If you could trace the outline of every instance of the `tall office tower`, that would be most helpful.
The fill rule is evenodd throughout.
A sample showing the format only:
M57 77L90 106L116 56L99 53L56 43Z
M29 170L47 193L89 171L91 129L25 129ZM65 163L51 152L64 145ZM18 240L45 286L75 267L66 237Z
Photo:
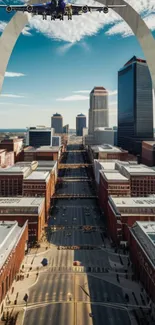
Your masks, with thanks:
M83 128L86 128L86 116L81 113L82 114L77 115L76 120L76 135L78 136L82 136L83 134Z
M37 127L30 127L27 131L26 145L32 146L35 147L46 146L46 145L50 146L51 144L51 140L53 133L53 129L44 127L43 126L39 126Z
M55 115L54 113L51 119L51 127L55 129L55 133L58 134L62 133L63 129L63 119L61 115L61 114L56 113Z
M63 127L63 133L68 134L69 132L69 124L68 124L64 126Z
M103 87L94 87L90 94L90 100L89 119L89 134L93 134L95 128L102 127L108 127L109 123L108 110L108 91Z
M135 56L125 64L123 68L119 70L118 75L118 146L119 146L135 154L141 154L141 148L143 140L153 140L153 104L152 87L152 83L149 70L146 61L139 59Z

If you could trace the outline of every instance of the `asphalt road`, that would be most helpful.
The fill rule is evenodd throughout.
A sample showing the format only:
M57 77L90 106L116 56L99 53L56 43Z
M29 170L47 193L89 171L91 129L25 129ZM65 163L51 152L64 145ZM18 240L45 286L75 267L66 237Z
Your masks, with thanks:
M72 168L68 169L60 169L58 175L58 177L64 177L79 178L88 178L88 168L86 167L79 167L81 168L71 169Z
M64 199L60 199L56 202L57 207L53 207L50 219L49 220L49 225L55 225L72 226L91 225L93 226L102 225L104 224L100 222L100 212L97 206L93 206L91 202L91 199L86 200L84 199L70 200Z
M72 164L80 164L88 162L86 160L86 153L74 152L69 153L67 152L68 153L63 153L62 160L61 158L61 163Z
M57 183L56 190L56 194L67 194L72 195L76 194L82 195L86 194L91 196L96 194L95 191L94 184L91 182L79 182L72 181L74 182L69 182Z
M60 303L56 304L48 305L44 307L34 308L27 311L26 310L24 325L30 324L33 325L41 325L45 324L48 325L55 325L59 324L64 325L70 325L74 324L79 325L121 325L119 324L129 325L131 324L129 319L128 312L114 308L107 307L96 305L91 304L71 303ZM93 317L90 316L92 313ZM38 316L39 313L39 318Z
M67 230L66 231L60 230L55 230L57 231L53 231L50 237L50 242L55 245L60 246L77 246L84 245L101 246L103 243L100 233L101 232L95 231L97 232L89 232L91 233L81 231L79 230L71 230L73 231Z
M40 275L39 280L36 285L32 287L29 297L29 304L34 303L44 302L51 301L55 302L68 301L68 297L69 293L72 297L72 300L77 301L90 302L100 302L122 304L124 303L124 298L122 289L117 286L102 279L97 278L90 275L80 273L72 274L68 273L62 274L59 273L55 274L46 273L46 277L44 273Z

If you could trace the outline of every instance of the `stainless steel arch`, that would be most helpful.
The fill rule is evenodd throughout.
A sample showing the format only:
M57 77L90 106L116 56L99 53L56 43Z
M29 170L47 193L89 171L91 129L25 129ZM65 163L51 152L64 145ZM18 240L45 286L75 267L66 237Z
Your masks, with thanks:
M105 5L112 4L126 4L127 6L123 8L115 8L114 11L118 13L127 23L130 27L137 38L140 44L144 54L147 61L151 76L154 90L155 92L155 66L154 62L155 54L155 40L151 32L141 17L126 1L122 0L96 0L100 3ZM28 23L28 19L27 15L19 12L17 12L10 21L7 25L3 33L0 38L0 93L1 91L7 66L13 49L18 38L25 25ZM31 0L31 3L34 3L38 0Z

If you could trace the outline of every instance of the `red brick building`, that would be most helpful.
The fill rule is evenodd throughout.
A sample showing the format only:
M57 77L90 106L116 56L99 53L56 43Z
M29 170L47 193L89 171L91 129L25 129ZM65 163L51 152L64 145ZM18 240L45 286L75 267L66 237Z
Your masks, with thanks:
M31 173L31 169L28 167L22 167L14 165L15 166L13 166L9 168L0 169L0 197L7 197L18 196L23 194L23 179Z
M108 171L110 170L101 170L100 172L100 176L99 189L98 193L100 205L104 211L106 216L108 212L108 199L110 195L114 196L118 196L123 197L121 196L126 196L130 197L130 184L129 180L118 172L119 171L114 170Z
M155 194L155 171L151 168L141 164L116 163L116 169L118 169L121 174L128 178L130 182L131 192L131 196L136 197L143 197L147 196L151 194Z
M15 161L18 161L18 156L22 150L23 146L23 139L21 138L13 137L11 138L6 138L1 141L0 145L0 149L6 149L7 152L13 151L14 153L14 157Z
M143 141L142 144L142 163L147 165L148 166L155 166L155 141Z
M0 254L1 258L0 259L0 316L2 315L4 307L6 295L12 284L14 280L16 275L19 271L21 264L25 254L25 249L28 238L28 231L27 220L21 228L16 221L6 221L4 222L0 222Z
M14 164L14 152L12 151L7 152L5 149L0 149L0 167L4 168L6 167L13 166Z
M0 221L6 220L11 221L11 222L15 220L18 222L19 226L23 226L26 221L28 220L28 238L30 242L36 241L40 240L45 223L45 199L43 198L38 198L30 197L32 198L20 197L16 197L10 198L6 197L4 198L0 198Z
M59 147L53 146L55 147L47 146L42 146L44 147L35 148L31 147L27 147L23 150L24 154L24 161L33 161L38 160L36 161L42 160L51 161L58 160L60 157L61 152L61 148Z
M58 166L57 161L44 161L40 160L42 161L34 161L30 162L24 161L16 163L15 166L22 167L29 167L31 170L31 172L36 170L37 171L48 172L50 173L51 187L51 197L54 194L55 190L55 185L57 181ZM33 193L34 195L34 192Z
M140 280L143 284L146 291L153 302L155 303L155 222L136 222L130 230L130 239L129 244L130 254L131 262L132 260L134 270L138 280ZM154 216L155 214L155 203L154 205Z
M135 222L138 221L155 221L155 198L153 197L114 197L110 196L109 198L108 207L108 229L110 236L115 243L118 244L122 241L126 240L126 242L129 238L129 227L132 227Z
M45 218L47 221L49 214L50 205L51 193L51 176L49 172L47 171L33 171L30 175L23 180L23 195L29 197L44 197L45 199Z
M58 165L57 161L38 161L38 167L37 165L36 171L48 171L50 173L51 187L51 198L54 193L55 191L55 186L57 181L58 169Z
M0 149L0 167L6 166L5 165L6 150L5 149Z

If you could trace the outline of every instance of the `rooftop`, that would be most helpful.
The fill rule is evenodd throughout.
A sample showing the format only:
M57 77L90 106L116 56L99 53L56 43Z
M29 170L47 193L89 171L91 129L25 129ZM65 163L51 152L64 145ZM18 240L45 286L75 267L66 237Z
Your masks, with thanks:
M111 160L107 161L109 160L106 161L102 160L104 161L100 160L94 160L95 165L96 163L96 162L100 165L101 169L103 169L108 170L106 169L111 170L109 169L114 170L115 170L115 163L119 160Z
M100 86L97 86L93 88L91 92L91 93L95 92L99 92L97 91L102 92L107 92L107 91L104 87Z
M147 166L142 164L133 164L129 165L131 164L125 165L125 163L122 167L122 171L126 171L128 175L154 175L155 177L155 170L154 172L153 168Z
M48 176L49 176L49 172L47 171L33 171L27 178L26 176L26 180L47 180Z
M24 207L28 207L26 208L33 207L37 207L37 208L41 207L44 201L44 198L26 197L2 197L4 198L0 198L0 208L5 207L18 207L16 208Z
M110 202L118 209L122 207L127 208L155 208L155 197L150 197L152 196L146 197L116 197L110 196ZM152 213L152 210L151 211ZM146 214L146 211L145 212Z
M116 181L116 182L118 181L123 182L127 182L128 180L127 178L122 175L117 171L113 170L111 172L102 170L102 172L101 170L103 176L109 181Z
M38 163L38 167L54 167L57 163L56 159L55 162L53 159L53 161L39 160Z
M17 174L23 174L24 178L30 171L30 167L28 166L23 166L25 165L21 166L17 165L18 166L14 165L13 166L0 169L0 174L2 175Z
M130 231L136 239L137 241L140 245L142 249L149 259L154 268L155 268L155 222L143 222L137 221L133 226Z
M27 224L27 223L21 228L20 226L19 228L17 221L0 221L0 268L1 268L7 259L10 254L12 250L18 242L19 239Z
M113 128L107 127L95 127L94 131L96 132L97 131L113 131L114 132Z
M16 162L15 166L20 167L28 167L34 170L36 169L38 165L38 161L22 161L20 162Z
M53 117L62 117L62 115L58 113L53 114Z
M58 152L60 148L58 147L60 146L52 146L54 147L50 146L42 146L37 148L31 147L24 148L26 149L25 152L41 152L39 151L46 152Z
M77 117L87 117L85 115L81 113L82 114L78 114Z
M146 65L146 60L138 58L135 56L134 56L123 66L126 66L132 63L138 62L141 63L145 63Z
M91 146L92 151L97 152L107 152L107 153L111 152L118 153L122 152L122 150L120 148L112 146L113 145L106 144L102 144L104 145L99 145Z
M150 146L154 147L155 145L155 141L143 141L144 144L148 144Z

